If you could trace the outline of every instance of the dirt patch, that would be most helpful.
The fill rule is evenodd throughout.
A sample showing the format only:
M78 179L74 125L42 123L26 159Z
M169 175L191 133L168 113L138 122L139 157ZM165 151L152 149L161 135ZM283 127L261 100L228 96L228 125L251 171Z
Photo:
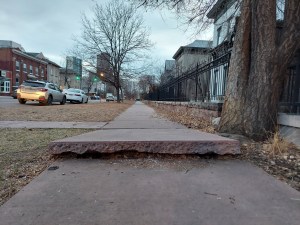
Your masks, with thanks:
M300 192L300 150L294 145L283 140L280 141L284 146L282 150L276 151L273 149L274 141L271 140L263 142L256 142L240 135L224 134L219 135L238 140L241 142L241 150L242 154L239 156L218 156L219 159L238 159L250 161L264 170L271 175L284 182L285 182ZM170 120L184 125L188 127L210 133L216 133L216 131L209 120L206 120L199 115L195 116L193 112L187 108L183 110L173 106L172 110L168 107L161 104L158 105L154 104L149 104L157 113L157 114Z
M286 151L283 153L278 153L274 154L271 150L270 151L272 143L267 141L265 142L255 142L244 144L243 143L241 147L242 155L237 158L248 160L261 168L271 175L284 182L285 182L300 192L300 151L294 144L290 144L286 147Z
M128 166L133 168L144 169L153 169L157 170L162 169L170 169L186 173L190 171L194 168L202 168L206 167L215 161L216 155L207 155L203 156L197 155L173 155L169 154L147 153L141 153L133 151L123 151L116 153L87 153L82 155L78 155L74 153L64 153L59 156L62 160L75 158L80 159L97 159L101 160L101 163L112 164L117 165Z
M133 104L133 102L125 101L124 103L108 102L81 104L52 105L50 106L41 106L37 104L29 104L21 105L17 107L0 107L0 120L5 121L46 121L69 122L105 122L113 120L117 116Z

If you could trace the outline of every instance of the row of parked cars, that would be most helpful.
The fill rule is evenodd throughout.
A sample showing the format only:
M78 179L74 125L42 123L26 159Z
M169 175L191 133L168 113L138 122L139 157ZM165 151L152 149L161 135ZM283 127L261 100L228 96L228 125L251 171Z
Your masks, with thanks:
M16 91L16 97L20 104L24 104L28 101L37 101L41 104L46 105L50 105L54 102L57 102L63 105L68 101L75 103L75 102L80 103L88 103L88 97L83 90L72 88L62 90L55 84L50 82L44 81L39 81L27 80L29 81L24 81Z

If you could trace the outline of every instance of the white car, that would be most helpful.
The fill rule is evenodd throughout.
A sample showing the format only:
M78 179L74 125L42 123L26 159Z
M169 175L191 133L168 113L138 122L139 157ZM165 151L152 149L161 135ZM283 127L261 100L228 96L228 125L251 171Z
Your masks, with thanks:
M111 93L106 93L106 102L113 101L115 100L113 94Z
M76 102L81 103L88 103L88 97L83 90L79 89L69 88L70 89L66 89L62 92L65 94L66 98L66 100L71 102L72 103Z

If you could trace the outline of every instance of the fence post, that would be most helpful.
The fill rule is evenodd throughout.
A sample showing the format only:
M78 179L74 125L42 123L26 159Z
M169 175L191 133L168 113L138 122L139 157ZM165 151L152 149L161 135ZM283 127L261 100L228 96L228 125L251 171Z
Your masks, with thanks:
M197 89L198 85L198 62L196 68L196 73L195 77L196 81L195 83L196 87L195 94L195 102L197 102L198 92L198 87Z
M300 107L295 104L300 101L299 96L299 88L296 87L300 87L300 64L298 64L296 65L295 78L295 83L294 90L292 90L293 94L292 105L292 113L297 113L297 108ZM298 56L299 61L300 63L300 56ZM292 77L291 75L290 77Z

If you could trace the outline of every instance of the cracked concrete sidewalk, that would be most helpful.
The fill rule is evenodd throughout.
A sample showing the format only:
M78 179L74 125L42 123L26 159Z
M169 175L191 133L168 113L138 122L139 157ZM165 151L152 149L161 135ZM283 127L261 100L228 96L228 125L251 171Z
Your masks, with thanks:
M298 225L300 220L300 193L286 184L269 175L261 169L247 162L238 160L218 160L199 158L192 159L177 156L168 160L155 158L133 159L60 159L51 166L0 207L0 224L11 225L47 224L56 225L104 224L108 225L125 224L140 224L183 225L188 224L227 225L280 225L284 224ZM59 140L53 143L55 147L62 143L69 144L71 151L74 147L80 152L79 142L84 149L94 143L104 146L127 141L136 143L150 141L144 145L146 149L159 140L165 142L151 149L159 151L164 151L168 150L167 142L180 143L184 144L195 141L199 144L203 143L202 134L179 125L155 116L152 110L138 102L113 121L103 126L100 130L77 136L75 138ZM207 135L204 141L214 141L216 135ZM173 145L174 152L180 151L180 147ZM130 131L130 135L124 135ZM227 141L231 139L221 139Z

